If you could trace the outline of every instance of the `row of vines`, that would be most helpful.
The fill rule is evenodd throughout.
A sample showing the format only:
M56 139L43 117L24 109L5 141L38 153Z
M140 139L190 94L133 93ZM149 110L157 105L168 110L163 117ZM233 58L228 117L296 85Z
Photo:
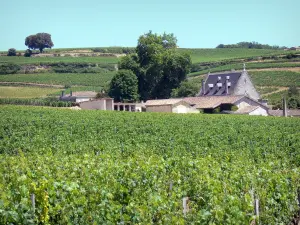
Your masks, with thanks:
M300 120L296 118L274 118L222 115L187 115L94 111L74 111L67 109L45 109L34 107L8 106L0 106L0 213L0 224L251 224L288 224L299 210L300 166L300 137L299 132ZM187 214L183 213L182 198L189 197ZM259 215L255 211L254 202L259 200Z

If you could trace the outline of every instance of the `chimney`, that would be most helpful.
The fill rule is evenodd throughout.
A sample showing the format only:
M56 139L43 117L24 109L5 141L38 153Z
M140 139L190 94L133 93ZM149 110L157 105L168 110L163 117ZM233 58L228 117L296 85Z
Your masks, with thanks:
M206 92L205 87L205 82L203 78L202 81L202 95L204 96Z
M72 96L72 89L70 92L70 96Z
M225 84L225 90L227 96L229 94L228 87L228 79L226 79Z
M284 96L283 101L283 116L286 117L287 117L287 109L286 100Z
M61 97L63 97L65 95L65 91L63 90L61 93Z

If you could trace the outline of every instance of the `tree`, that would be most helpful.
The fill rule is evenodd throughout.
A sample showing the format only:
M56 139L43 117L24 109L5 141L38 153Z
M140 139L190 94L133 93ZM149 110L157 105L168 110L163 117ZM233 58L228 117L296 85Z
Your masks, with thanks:
M187 81L183 81L178 88L172 90L171 96L176 98L177 97L192 97L196 95L199 91L199 86L198 88L197 84Z
M130 70L138 77L138 89L141 99L144 100L158 98L169 98L173 89L178 87L182 81L186 79L186 74L190 71L191 63L191 59L190 55L176 51L177 43L176 37L172 34L167 34L159 35L155 34L150 31L150 32L140 36L138 40L138 44L136 48L136 54L127 55L121 60L119 65L120 69L125 69Z
M51 35L47 33L37 33L37 34L26 37L25 41L25 45L28 46L29 49L39 49L42 54L44 48L51 48L54 46L52 41L51 39Z
M31 57L32 53L33 52L29 49L27 49L24 54L24 57Z
M138 98L138 81L136 76L132 71L126 70L119 70L115 76L112 79L110 83L109 92L109 96L115 99L115 101L123 102L127 102L136 101Z
M15 48L10 48L8 51L7 56L16 56L16 52L17 53Z

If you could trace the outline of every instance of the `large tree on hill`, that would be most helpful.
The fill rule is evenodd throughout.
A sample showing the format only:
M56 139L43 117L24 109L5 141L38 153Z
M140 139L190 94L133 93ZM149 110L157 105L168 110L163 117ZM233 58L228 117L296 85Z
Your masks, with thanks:
M47 33L37 33L37 34L26 37L25 41L25 45L30 49L39 49L42 54L44 48L52 48L54 45L51 39L51 35Z
M176 51L177 43L176 37L172 34L166 34L160 35L154 34L151 31L139 37L136 49L136 54L128 55L122 58L119 65L120 69L124 69L131 70L138 77L138 89L141 99L143 100L159 98L169 98L173 89L178 87L182 81L186 79L186 76L190 69L191 63L191 59L190 55Z

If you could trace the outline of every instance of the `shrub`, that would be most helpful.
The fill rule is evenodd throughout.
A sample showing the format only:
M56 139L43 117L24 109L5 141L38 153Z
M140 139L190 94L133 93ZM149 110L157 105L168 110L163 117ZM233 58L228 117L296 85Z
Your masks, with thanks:
M231 111L237 111L238 109L239 108L235 105L234 104L231 108Z
M24 54L24 57L31 57L32 53L33 52L29 49L27 49Z
M14 74L18 72L21 68L22 67L16 64L10 63L6 64L0 64L0 74Z
M17 53L15 48L10 48L8 51L7 56L16 56L16 52Z

